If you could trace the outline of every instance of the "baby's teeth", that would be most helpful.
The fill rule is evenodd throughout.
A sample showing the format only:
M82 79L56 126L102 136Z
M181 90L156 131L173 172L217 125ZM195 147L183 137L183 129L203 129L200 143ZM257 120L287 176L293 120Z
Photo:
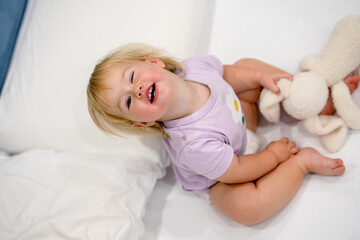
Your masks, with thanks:
M153 91L153 87L151 87L151 88L148 95L149 99L151 99L151 96Z

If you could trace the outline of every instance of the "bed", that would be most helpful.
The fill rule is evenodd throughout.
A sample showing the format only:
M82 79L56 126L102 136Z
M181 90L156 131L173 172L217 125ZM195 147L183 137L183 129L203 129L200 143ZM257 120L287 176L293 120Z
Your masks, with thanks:
M182 190L173 173L169 158L158 136L120 138L103 134L92 122L87 111L86 94L87 81L96 62L110 50L129 42L143 42L163 48L180 59L207 54L217 55L224 63L232 63L241 58L249 57L261 59L292 73L298 73L298 62L306 55L319 53L326 42L335 23L343 16L360 13L360 2L356 0L332 1L275 1L158 0L151 1L141 0L86 0L9 0L0 2L0 19L9 20L1 26L1 45L1 54L0 137L0 239L89 239L154 240L207 239L360 239L360 132L351 130L342 149L330 155L322 146L317 136L305 132L299 123L282 112L280 123L271 124L261 117L258 133L263 148L268 142L287 136L303 147L311 145L327 156L343 158L347 172L341 177L327 177L311 174L307 175L300 190L289 204L272 218L254 226L240 225L225 217L204 199ZM360 108L360 90L352 96Z

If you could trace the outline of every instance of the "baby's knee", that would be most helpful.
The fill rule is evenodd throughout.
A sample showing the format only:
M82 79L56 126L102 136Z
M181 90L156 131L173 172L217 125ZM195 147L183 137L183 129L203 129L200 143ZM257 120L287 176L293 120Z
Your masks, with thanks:
M264 203L259 196L255 186L252 182L241 184L234 188L234 185L230 185L220 182L211 188L209 193L211 201L214 205L219 210L228 217L237 222L241 224L251 226L259 223L265 220L270 217L268 213L264 207Z

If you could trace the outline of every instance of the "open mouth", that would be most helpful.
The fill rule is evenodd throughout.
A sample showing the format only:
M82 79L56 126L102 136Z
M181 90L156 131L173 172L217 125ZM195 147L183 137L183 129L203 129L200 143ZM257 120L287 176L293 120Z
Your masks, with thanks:
M154 83L149 90L148 97L150 101L150 103L153 103L155 96L155 89L156 91L155 87L155 83Z

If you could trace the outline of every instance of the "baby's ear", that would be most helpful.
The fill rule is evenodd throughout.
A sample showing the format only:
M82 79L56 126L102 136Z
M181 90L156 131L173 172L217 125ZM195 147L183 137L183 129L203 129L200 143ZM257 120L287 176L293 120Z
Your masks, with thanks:
M136 128L140 128L149 127L153 126L156 122L134 122L133 124L132 122L132 127Z
M145 62L146 62L157 65L158 66L162 68L165 68L165 63L161 60L157 58L153 57L149 57L145 56L146 57Z

